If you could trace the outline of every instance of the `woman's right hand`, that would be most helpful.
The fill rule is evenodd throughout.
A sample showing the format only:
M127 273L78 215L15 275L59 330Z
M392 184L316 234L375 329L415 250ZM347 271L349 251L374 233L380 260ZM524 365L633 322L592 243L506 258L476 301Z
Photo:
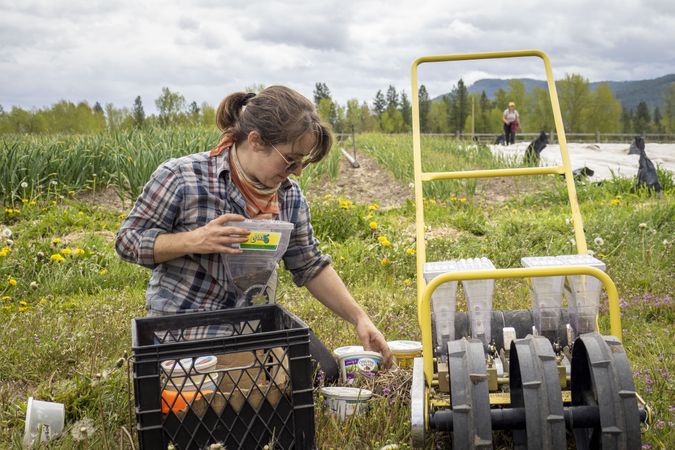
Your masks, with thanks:
M242 253L241 249L232 247L232 244L239 244L247 241L250 231L244 228L238 227L231 224L225 225L228 222L240 222L246 219L238 214L223 214L205 225L189 232L192 250L190 253L203 254L218 253L235 254Z

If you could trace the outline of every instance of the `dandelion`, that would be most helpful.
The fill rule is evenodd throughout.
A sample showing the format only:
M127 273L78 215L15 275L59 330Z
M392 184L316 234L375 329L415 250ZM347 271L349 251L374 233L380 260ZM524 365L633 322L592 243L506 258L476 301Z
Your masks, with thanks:
M30 283L29 287L33 290L37 290L39 286L37 282L34 281Z
M10 228L4 227L6 228L3 228L1 233L2 237L6 239L10 239L11 238L13 234Z
M64 255L70 255L72 252L73 251L69 248L64 248L60 250L60 253Z
M369 224L369 228L374 231L378 229L378 225L376 221L371 221Z
M391 261L386 257L380 261L381 266L384 267L385 267L391 264Z
M14 245L14 241L10 239L8 239L5 241L8 247L10 247Z
M8 285L13 287L17 285L17 281L14 277L10 276L8 278Z
M416 249L414 248L410 248L406 249L406 254L411 255L415 255L416 253Z
M76 248L73 252L73 254L77 256L81 256L85 254L86 253L85 250L84 250L80 248Z
M603 246L604 244L604 240L600 237L599 236L594 239L594 244L599 247Z
M23 301L19 301L19 305L24 306L24 307L28 306L28 303L27 302L22 300Z
M669 245L669 241L666 239L665 238L662 242L663 246L667 246Z
M104 268L99 271L100 276L101 275L106 275L108 272L108 270Z
M437 203L435 199L433 199L433 198L429 200L431 204L435 205Z
M647 224L645 223L640 223L639 225L639 229L643 230L647 228Z
M594 251L589 249L590 250L587 250L588 255L593 256L595 256L595 252Z
M607 256L605 254L600 252L601 253L599 253L596 255L600 258L603 258Z
M618 198L615 198L611 200L610 203L611 206L616 206L620 204L621 202L622 201Z
M71 434L73 438L76 442L81 442L86 440L94 435L95 429L94 424L92 418L86 417L74 423L71 429Z
M127 218L128 214L126 213L122 213L118 215L119 219L123 220Z
M329 194L325 194L323 198L325 199L329 199L332 198L332 194L328 193Z
M572 222L571 218L566 218L565 221L566 225L571 225L572 223Z
M391 242L389 241L387 237L383 236L379 236L377 239L379 242L383 247L387 247L391 246Z
M450 200L453 202L456 202L457 201L457 197L456 196L452 196Z
M459 199L459 202L462 203L466 203L467 201L468 200L464 197L463 197Z
M55 245L59 244L61 241L61 239L59 238L53 238L51 241L52 244Z
M53 186L56 186L58 183L58 181L54 180L53 180L49 183Z
M22 181L20 185L22 189L23 187L24 189L28 187L28 183L24 181L23 183Z
M569 243L573 246L576 246L576 240L574 238L570 238L572 239L569 239Z
M62 262L66 259L64 257L59 254L52 254L50 257L51 260L58 263Z
M0 257L6 257L11 251L12 250L8 247L2 247L4 248L0 249Z
M353 202L350 200L341 200L340 203L340 207L343 209L351 209L353 206Z
M366 220L370 220L374 218L373 214L369 214L366 216Z
M374 202L368 206L368 210L371 211L377 210L379 208L379 204L376 202Z
M412 279L408 278L403 281L404 286L408 286L412 285L413 282Z

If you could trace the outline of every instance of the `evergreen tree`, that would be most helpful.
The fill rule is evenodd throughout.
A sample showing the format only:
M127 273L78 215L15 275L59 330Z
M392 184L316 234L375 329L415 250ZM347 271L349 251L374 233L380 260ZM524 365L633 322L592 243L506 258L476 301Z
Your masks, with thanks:
M486 93L483 89L478 104L478 111L476 114L478 119L476 122L476 132L481 133L486 133L490 132L491 128L490 124L489 115L491 107L491 103L488 98Z
M662 115L658 106L656 106L654 111L653 122L653 131L657 133L664 133L665 130L662 121Z
M316 107L318 108L320 104L322 99L329 99L332 103L332 99L330 91L326 84L322 82L315 83L315 88L313 92L314 100Z
M454 97L456 105L454 109L456 111L455 124L455 130L464 130L467 119L470 113L470 101L468 91L461 77L458 82Z
M188 108L188 113L191 121L193 125L197 125L199 123L200 115L201 110L195 100L191 102Z
M100 103L97 101L94 106L93 109L94 112L100 114L104 114L104 111Z
M399 105L398 93L393 85L389 85L386 96L386 107L388 111L392 111L398 109Z
M143 128L145 123L145 114L143 106L141 97L137 96L134 101L132 112L132 122L135 128Z
M651 121L649 110L646 102L642 101L638 105L636 111L634 119L634 132L643 135L648 131Z
M378 90L375 97L373 104L373 109L377 116L381 115L384 111L387 104L383 94L381 90Z
M419 99L419 111L420 131L423 133L428 132L428 115L430 110L431 104L428 92L424 84L422 84L419 89L418 95Z
M621 120L623 133L630 134L628 133L633 133L633 111L631 110L622 109Z
M407 132L410 131L412 118L411 114L412 110L411 104L404 90L403 92L402 90L400 98L400 110L403 120L403 128L401 131Z
M669 88L665 95L664 108L664 115L665 127L667 132L671 133L675 132L675 83L671 83Z

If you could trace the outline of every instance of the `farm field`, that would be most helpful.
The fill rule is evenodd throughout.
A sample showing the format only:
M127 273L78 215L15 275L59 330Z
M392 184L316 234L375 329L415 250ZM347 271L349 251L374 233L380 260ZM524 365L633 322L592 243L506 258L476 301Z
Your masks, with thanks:
M144 294L149 271L120 261L113 248L114 234L141 188L157 165L167 158L209 149L217 139L217 133L188 129L81 137L4 138L0 143L0 313L0 341L4 346L0 374L0 448L21 448L27 397L62 402L66 408L66 429L63 436L51 442L49 448L131 448L135 424L130 416L127 362L130 355L130 319L144 315ZM412 181L412 138L408 135L357 134L356 147L368 172L348 168L335 149L324 162L305 171L300 181L310 201L315 232L355 298L367 309L388 340L420 338L416 312L414 230L415 211L408 186ZM663 193L633 192L634 179L610 177L601 184L585 181L577 186L588 246L605 264L621 296L623 339L638 390L655 411L656 423L643 434L643 448L675 448L675 338L673 294L675 290L675 189L672 171L659 169ZM575 252L563 180L544 176L508 180L496 179L429 183L425 189L425 213L427 221L427 252L430 260L486 256L498 267L518 267L522 256L566 254ZM388 443L410 449L409 371L388 372L371 384L375 394L368 414L342 423L334 421L316 395L316 443L319 448L380 448ZM495 156L489 148L444 137L424 137L423 142L424 169L435 171L519 166L520 154ZM277 301L304 320L330 349L356 343L354 331L291 282L288 274L282 270ZM494 301L496 309L528 308L530 302L524 281L497 282ZM428 448L446 448L447 436L437 435L429 441ZM609 329L605 302L600 327Z

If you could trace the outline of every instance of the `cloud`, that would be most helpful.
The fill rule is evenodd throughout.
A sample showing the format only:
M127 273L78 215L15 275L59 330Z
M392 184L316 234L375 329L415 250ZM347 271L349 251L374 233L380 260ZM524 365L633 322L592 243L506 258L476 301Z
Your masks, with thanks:
M535 48L545 50L551 58L556 79L568 73L580 73L591 81L655 78L675 71L675 20L668 0L629 0L625 2L568 0L563 8L554 8L542 0L479 2L465 0L424 2L351 0L319 2L305 0L269 1L168 0L122 1L69 0L18 1L4 2L0 21L0 104L42 108L63 98L130 106L137 95L141 95L148 111L164 85L183 94L188 101L216 103L227 93L254 84L286 84L311 97L315 82L326 82L335 98L342 103L351 98L372 102L378 88L385 92L389 84L411 93L410 64L419 56ZM480 78L544 77L543 64L535 58L515 60L490 60L420 66L420 81L425 83L432 97L448 91L461 77L468 83Z

